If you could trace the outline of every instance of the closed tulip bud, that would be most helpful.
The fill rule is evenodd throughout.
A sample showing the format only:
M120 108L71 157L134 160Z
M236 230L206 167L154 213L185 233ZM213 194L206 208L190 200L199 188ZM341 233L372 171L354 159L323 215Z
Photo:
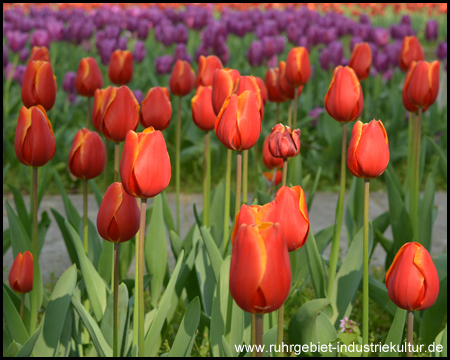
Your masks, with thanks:
M278 103L282 103L286 100L280 93L277 86L279 74L279 70L276 66L276 68L271 68L267 70L265 77L265 83L267 88L268 94L268 100L272 102Z
M213 77L212 90L212 104L214 112L216 116L218 115L226 98L232 94L236 81L240 76L239 71L232 69L226 68L224 69L217 69L214 73Z
M294 186L290 188L286 186L282 186L276 194L274 201L276 207L277 221L281 226L283 230L284 236L289 252L294 251L302 247L307 240L309 234L310 226L309 218L305 195L303 189L299 186Z
M152 127L156 130L165 130L169 126L172 113L172 109L169 92L166 87L153 87L148 92L142 103L140 117L140 121L144 128Z
M233 94L226 99L216 120L215 129L217 136L224 146L231 150L240 151L250 149L258 140L261 130L261 124L260 115L254 93L248 90L239 95Z
M88 180L96 177L102 173L104 169L106 160L105 149L103 142L99 135L95 132L92 132L85 128L78 130L75 136L69 154L69 168L71 173L76 177L80 179Z
M283 159L281 158L274 157L271 153L269 149L269 141L271 134L269 134L264 140L262 152L263 152L263 161L265 166L269 169L277 168L281 168L283 165Z
M109 186L102 200L97 217L97 228L100 235L105 240L115 243L121 243L129 240L133 238L139 229L140 215L140 211L135 199L124 191L122 184L119 182L115 182Z
M264 114L264 104L262 98L260 89L257 82L256 77L252 76L242 76L237 79L235 83L235 87L233 93L237 95L241 95L244 91L248 90L253 92L255 96L257 106L259 110L261 121L262 121Z
M164 137L161 132L150 127L139 133L133 131L129 131L126 138L121 160L120 165L120 174L125 191L132 196L142 198L150 198L155 196L162 192L169 184L171 176L171 165Z
M291 272L289 256L286 244L283 238L283 230L279 224L265 223L258 225L245 225L241 226L234 242L230 267L229 289L231 295L239 307L245 311L252 313L262 314L274 311L283 305L289 293L291 285Z
M410 67L411 72L406 83L405 84L408 98L411 103L420 108L428 108L434 103L437 97L439 89L439 61L435 61L431 63L420 61L415 64L414 61Z
M42 105L47 112L53 107L56 97L56 84L52 68L50 63L45 61L29 61L26 67L22 87L22 98L23 104L27 107Z
M263 80L259 77L255 77L255 79L257 83L260 90L260 93L262 100L264 106L267 103L268 99L268 93L267 88Z
M103 124L103 116L105 108L107 101L113 87L109 86L104 89L98 89L95 91L94 98L92 113L92 122L94 127L98 132L102 133Z
M173 69L169 80L169 84L170 90L174 95L182 97L188 94L192 91L195 83L195 74L189 63L186 61L181 60L177 60Z
M131 80L133 75L133 56L131 52L127 50L124 51L120 50L115 50L111 55L109 63L108 75L112 83L116 85L120 86L128 84Z
M213 109L211 100L212 88L209 86L199 86L196 91L196 95L192 98L191 103L192 117L194 122L197 127L204 131L209 131L215 129L216 116Z
M11 288L16 292L24 294L30 292L33 288L33 255L29 252L31 251L27 251L22 254L21 252L18 253L14 261L9 274L9 283Z
M75 83L76 89L81 96L90 97L94 96L96 89L102 88L104 83L102 74L95 59L91 57L87 57L80 60Z
M212 86L214 74L217 69L223 69L222 63L218 57L214 55L206 56L200 55L198 62L198 67L196 81L196 87L203 86Z
M122 86L118 88L113 87L107 98L103 115L102 128L102 132L107 139L114 142L123 142L129 130L136 130L139 120L139 105L132 91L126 86Z
M419 41L415 36L404 36L402 46L400 53L399 62L400 70L407 71L410 65L414 61L424 61L424 53Z
M280 61L279 66L279 75L277 81L277 88L279 93L282 97L286 99L293 100L294 98L296 88L288 83L287 79L286 78L286 64L284 61ZM297 97L300 96L303 86L299 86L297 92Z
M277 124L272 130L268 141L268 145L269 151L273 157L277 158L286 159L289 157L293 157L298 155L300 150L300 136L301 132L300 129L292 130L289 126L285 126L281 124Z
M384 127L381 120L373 120L368 124L364 124L360 121L356 122L353 128L347 155L347 164L350 171L354 176L365 179L372 179L381 175L385 170L389 162L389 151L388 138Z
M364 104L364 100L362 88L357 76L353 69L349 67L339 66L335 68L332 79L325 98L325 107L329 115L338 122L350 122L360 117L362 113Z
M372 53L370 45L366 42L356 44L354 48L349 62L349 66L354 70L358 77L360 81L365 80L368 76L370 72L370 69L372 61Z
M28 61L45 61L50 62L50 58L48 48L44 46L40 47L36 46L34 46L31 51L31 55Z
M34 167L40 167L44 165L53 158L55 151L55 140L51 124L43 107L39 105L28 109L24 106L21 108L16 129L14 146L16 155L19 161L26 165Z
M276 186L281 183L282 179L282 172L281 170L277 170L275 175L275 179L274 184ZM262 172L263 176L269 181L270 184L274 180L273 177L274 176L272 172Z
M414 242L410 242L403 245L398 252L395 257L392 264L386 274L385 282L389 297L399 308L411 311L417 311L424 310L432 306L435 302L439 293L439 279L437 271L429 253L421 244Z
M310 66L309 55L308 50L304 47L295 47L290 50L287 57L286 64L286 79L289 84L294 87L304 86L308 80L310 75Z

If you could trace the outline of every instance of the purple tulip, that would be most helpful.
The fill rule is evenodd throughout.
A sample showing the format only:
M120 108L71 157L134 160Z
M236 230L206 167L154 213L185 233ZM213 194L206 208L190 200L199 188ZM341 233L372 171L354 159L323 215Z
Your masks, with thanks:
M77 93L75 92L71 93L69 95L69 104L71 105L76 101L77 97Z
M308 28L307 35L308 43L313 46L318 44L319 42L319 38L322 29L315 25L313 25Z
M141 90L137 89L135 90L133 90L134 95L140 106L142 105L143 98L143 94Z
M355 25L352 31L353 35L361 38L365 41L369 40L371 34L371 30L372 30L371 26L366 24L355 24Z
M151 26L149 21L144 19L143 20L139 20L137 27L138 31L138 38L141 40L145 40L148 36L149 31L150 27Z
M63 39L64 33L64 25L61 21L51 20L53 21L49 21L46 25L46 30L47 30L49 34L51 39L55 41L59 41Z
M383 73L387 71L389 67L389 58L387 54L382 52L377 52L373 58L373 64L376 70Z
M75 85L76 73L71 71L70 71L65 74L63 84L63 90L68 93L72 93L76 92Z
M26 66L24 65L17 65L13 78L22 86L23 81L26 68Z
M279 35L272 37L273 40L275 45L275 53L278 54L278 55L283 53L285 48L285 39L283 36Z
M394 67L397 67L399 63L401 49L402 47L402 42L398 41L394 41L396 42L387 45L385 50L388 56L390 65Z
M177 24L174 30L174 39L176 43L181 43L186 44L188 40L188 30L185 24L180 23L178 24Z
M341 62L343 55L343 46L342 42L338 41L334 41L329 45L328 49L329 51L328 55L330 63L335 67L339 65Z
M393 72L392 68L390 68L382 74L382 77L386 82L390 82L392 78Z
M324 111L325 113L325 109L320 107L316 107L309 112L308 116L313 118L313 120L311 122L311 126L316 126L320 116Z
M286 34L289 41L294 44L297 44L299 38L301 34L297 25L298 24L292 23L291 23L287 26L286 30Z
M358 44L364 42L364 41L361 37L355 36L354 35L351 39L350 44L350 51L352 52L356 44Z
M195 59L197 63L199 59L199 58L201 55L206 57L210 55L210 51L209 51L207 46L202 41L196 51L195 55Z
M319 58L320 64L322 69L326 71L328 71L330 67L329 50L328 48L324 48L321 52Z
M435 20L428 20L426 24L425 34L428 41L434 41L437 39L438 35L438 22Z
M123 50L121 51L127 50L127 38L125 37L119 37L119 38L116 45L116 49L118 49Z
M308 38L305 36L300 36L297 43L297 46L302 47L304 47L310 51L310 47L308 42Z
M6 32L6 36L9 48L14 52L17 53L21 51L24 47L28 38L28 34L22 33L19 31L11 31L7 33Z
M373 36L374 43L379 47L384 48L389 42L390 35L388 30L384 28L379 27L374 29Z
M31 37L30 42L31 47L37 46L39 47L44 46L48 48L49 48L50 44L50 38L49 33L45 30L43 30L39 29L35 31Z
M101 60L104 65L108 65L111 55L115 49L116 47L116 41L113 39L105 39L103 40L102 40L98 47L99 55L100 53Z
M323 33L322 39L321 39L323 43L328 44L329 44L336 40L337 38L337 29L333 27L329 28L327 28Z
M165 56L157 57L155 60L155 69L157 73L157 74L161 75L165 74L169 74L171 71L173 59L171 55L163 55Z
M364 13L360 15L360 23L365 24L366 24L370 25L371 23L369 16L366 14Z
M108 25L105 29L105 36L110 39L117 39L120 35L121 31L120 27L113 25Z
M223 65L226 65L228 63L230 56L229 50L226 44L223 44L223 49L220 53L216 53L215 51L215 55L217 55L221 61Z
M247 53L247 57L249 62L251 66L259 66L262 64L263 56L263 46L261 41L252 41L252 42Z
M145 45L143 41L137 41L134 48L133 56L133 60L137 63L141 63L144 59L146 56L146 50Z
M369 47L371 48L372 58L378 53L378 48L375 43L371 42L368 42Z
M278 58L277 54L274 54L273 57L268 60L266 65L267 65L268 68L271 68L278 67Z
M29 56L30 51L29 50L27 47L25 47L20 51L19 56L20 63L21 62L26 62Z
M443 60L447 58L447 42L440 42L437 46L436 50L436 54L439 60ZM5 47L4 48L5 50ZM5 54L5 51L4 52Z
M275 45L273 39L270 37L264 37L262 40L263 52L264 58L265 56L268 60L269 59L275 54Z
M137 30L138 28L138 21L137 17L129 15L126 19L126 29L131 32L133 32Z
M182 60L187 61L190 63L192 62L192 58L191 57L187 52L186 46L183 44L177 44L174 52L173 59L173 63L174 63L178 60Z
M8 63L8 53L7 48L3 42L3 68L5 68Z
M409 15L403 15L401 19L401 24L406 25L411 25L411 19Z

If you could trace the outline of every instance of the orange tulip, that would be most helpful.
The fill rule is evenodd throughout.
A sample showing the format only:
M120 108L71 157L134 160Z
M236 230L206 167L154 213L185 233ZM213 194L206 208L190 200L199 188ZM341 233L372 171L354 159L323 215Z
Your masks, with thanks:
M408 99L414 106L420 107L425 109L431 106L435 101L437 97L439 89L439 61L435 61L431 63L423 61L416 62L418 63L413 62L410 67L410 73L407 82L405 82L406 91Z
M364 99L361 85L356 74L352 68L339 66L335 68L332 79L325 98L325 107L329 115L338 122L350 122L360 117L361 116L364 104Z
M144 128L151 127L160 131L164 130L169 126L172 113L172 109L169 92L166 87L153 87L148 92L145 98L142 102L140 117L140 121Z
M255 144L259 137L261 129L261 125L260 114L256 104L255 96L252 91L247 90L240 95L233 94L226 99L216 120L215 129L217 136L224 146L231 150L240 151L250 149Z
M366 42L356 44L354 48L349 62L349 66L354 70L358 77L360 81L365 80L368 76L370 72L370 69L372 61L372 53L370 45Z
M282 179L282 171L278 170L277 169L275 176L275 180L274 185L276 186L281 183ZM271 184L273 180L273 173L271 172L262 172L263 175Z
M287 57L286 64L286 79L289 84L294 87L304 86L308 80L310 75L310 66L309 55L308 50L304 47L295 47L290 50Z
M52 68L50 63L46 61L29 61L26 68L22 86L22 100L24 105L28 108L32 106L42 105L47 112L53 107L56 97L56 84Z
M197 127L204 131L209 131L215 129L216 116L213 109L212 104L211 98L212 90L211 86L199 86L196 91L196 95L192 98L191 103L192 117L194 122Z
M385 282L389 298L400 308L410 311L417 311L426 309L432 306L438 297L439 291L439 279L437 271L429 253L421 244L414 242L409 242L402 246L396 255L389 269L386 274Z
M295 91L296 88L288 83L286 76L286 64L284 61L280 61L279 66L279 72L277 80L277 85L278 93L285 99L293 100L294 99ZM297 97L299 97L303 88L303 86L299 86L297 92Z
M104 114L105 107L108 101L108 97L109 97L112 90L111 86L106 87L108 88L102 89L98 89L95 91L94 98L92 114L92 122L94 127L98 132L102 133L103 114Z
M227 68L223 69L217 69L214 73L212 87L212 104L214 112L216 116L218 115L226 98L232 94L236 81L240 76L239 71L232 69Z
M43 47L34 46L31 51L31 55L28 61L45 61L50 62L50 58L48 49L46 48L48 47L42 46Z
M120 86L128 84L131 80L133 75L133 57L131 52L127 50L123 51L118 49L111 54L108 71L108 75L112 83L116 85Z
M155 196L162 192L169 184L171 176L171 165L164 137L161 132L150 127L139 133L133 131L129 131L126 137L120 165L120 174L124 190L131 196L142 198L150 198Z
M265 139L263 145L263 151L262 149L263 155L263 161L265 166L269 169L277 168L281 168L283 166L283 162L282 158L278 158L273 156L270 151L269 148L269 139L271 135L270 133Z
M169 80L169 84L170 90L174 95L182 97L190 93L194 86L195 82L195 74L189 63L187 61L177 60L177 61L173 69Z
M9 274L9 283L11 288L15 291L22 294L30 292L33 288L33 255L29 252L31 251L27 251L22 254L21 252L18 253L14 261Z
M290 262L286 244L283 238L283 231L279 224L266 223L258 225L241 225L233 246L230 268L229 288L231 295L241 309L248 312L262 314L274 311L283 305L289 293L291 285L291 275Z
M307 240L309 234L310 226L309 218L305 195L303 189L299 186L294 186L290 188L286 186L282 186L277 192L274 200L276 208L277 219L276 221L281 225L287 246L289 252L294 251L302 247Z
M384 127L381 121L372 120L369 124L364 124L360 121L356 122L353 128L347 155L347 164L350 171L354 176L365 179L372 179L381 175L385 170L389 162L389 153L388 138Z
M95 59L91 57L83 58L80 61L75 82L75 86L77 91L81 96L90 97L94 96L96 89L102 88L104 83L102 74Z
M255 77L255 79L257 83L260 90L260 94L264 105L267 103L268 99L268 93L267 88L263 80L259 77Z
M26 165L34 167L39 167L44 165L53 158L55 151L55 140L51 124L43 107L39 105L28 109L24 106L21 108L16 129L14 146L16 155L19 161Z
M203 86L212 86L213 82L214 72L215 74L216 69L223 69L222 63L218 57L214 55L206 56L200 55L198 62L198 66L196 82L196 87Z
M85 128L78 130L75 136L69 154L69 168L71 173L77 178L86 180L94 178L101 174L104 170L106 159L105 148L102 140L98 134Z
M115 182L109 186L102 200L97 218L97 228L100 235L105 240L115 243L121 243L129 240L134 237L139 229L140 215L140 211L135 199L124 191L122 184L119 182Z
M301 132L300 129L292 130L289 126L285 126L281 124L277 124L272 130L268 141L268 145L269 151L273 157L277 158L286 159L289 157L293 157L298 155L300 150L300 136Z
M242 76L237 79L235 83L235 87L233 93L237 95L241 95L244 91L248 90L253 92L255 96L256 102L260 115L261 121L262 121L264 114L264 105L259 87L255 77L253 76Z
M419 41L415 36L404 36L402 46L400 53L399 62L400 69L404 71L408 71L409 67L413 61L424 61L424 53Z
M113 87L106 101L105 108L103 115L102 132L107 139L114 142L120 142L124 141L128 131L131 130L136 130L139 120L139 105L132 91L126 86L122 86L118 88Z
M267 87L268 93L268 100L272 102L278 103L282 103L286 100L279 92L277 84L278 84L279 70L278 68L272 68L267 70L265 77L265 83Z

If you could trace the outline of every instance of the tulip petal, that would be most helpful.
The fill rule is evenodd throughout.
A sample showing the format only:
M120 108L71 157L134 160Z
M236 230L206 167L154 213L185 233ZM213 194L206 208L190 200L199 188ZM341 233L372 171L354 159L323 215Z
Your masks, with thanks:
M134 177L133 172L134 165L136 161L138 153L138 136L135 132L130 130L126 137L121 159L120 164L120 176L122 180L123 188L129 195L137 197L139 196L140 192L138 185Z
M32 254L28 251L23 254L22 258L20 270L16 281L19 287L21 293L26 293L32 290L33 286L33 258Z
M419 270L422 275L424 280L422 290L419 296L420 302L418 307L421 309L425 309L431 307L435 302L439 293L439 277L437 271L429 254L423 247L419 247L415 254L414 259L414 264Z
M237 133L233 140L233 144L236 149L246 150L252 147L258 139L261 131L261 122L259 112L255 102L255 96L253 92L247 90L238 97L236 123Z
M99 233L104 239L115 242L119 240L117 237L119 234L119 232L114 224L112 226L113 219L123 201L122 186L119 182L115 182L109 186L103 198L99 211L97 219L97 228Z
M35 86L36 100L39 102L34 105L40 104L48 111L53 107L56 97L56 90L54 77L52 68L50 62L42 62L40 66L37 71L35 82Z

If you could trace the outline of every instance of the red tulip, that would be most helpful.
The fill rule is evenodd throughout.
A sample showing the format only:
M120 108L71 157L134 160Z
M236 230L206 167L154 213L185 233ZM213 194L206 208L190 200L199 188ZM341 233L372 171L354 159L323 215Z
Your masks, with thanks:
M279 74L279 69L277 68L272 68L267 70L265 77L265 83L267 87L268 93L268 100L272 102L278 103L282 103L286 100L280 93L277 86Z
M94 178L101 174L104 170L106 159L105 148L102 140L96 132L92 132L85 128L83 128L77 132L73 141L69 154L69 168L71 173L77 178L86 180Z
M280 61L279 66L279 75L277 81L277 88L279 93L282 97L286 99L292 100L294 99L295 91L295 87L289 84L286 77L286 64L284 61ZM304 86L299 86L297 89L297 97L299 97L302 91L303 87Z
M253 76L242 76L237 79L235 83L235 87L233 93L240 96L243 92L248 90L253 92L255 96L256 102L260 115L261 121L262 121L264 114L264 105L259 87L255 77Z
M416 62L412 62L411 66L409 68L406 76L404 85L402 93L402 99L403 105L408 112L418 113L418 107L413 104L409 99L407 95L409 85L411 77L413 70L415 67ZM428 108L425 108L421 111L424 111Z
M219 113L226 98L232 94L236 81L240 76L239 71L232 69L227 68L223 69L218 69L214 72L212 90L212 104L214 112L217 116Z
M360 121L356 122L353 128L347 155L347 164L350 171L354 176L365 179L372 179L381 175L385 170L389 162L389 153L388 138L384 127L381 121L372 120L369 124L364 124Z
M122 184L119 182L115 182L109 186L103 198L97 217L97 228L100 235L105 240L115 243L121 243L129 240L134 237L139 229L140 221L140 211L135 199L124 191Z
M129 131L126 137L125 143L120 164L120 174L124 190L131 196L142 198L150 198L155 196L162 192L169 184L171 176L171 168L170 161L165 141L161 132L150 127L139 133L133 131Z
M144 128L151 127L160 131L164 130L169 126L172 113L172 109L169 92L166 87L153 87L148 92L145 98L142 102L140 117L140 121Z
M197 127L204 131L209 131L215 129L216 116L213 109L211 100L212 88L209 86L202 86L200 85L197 89L194 97L192 98L191 103L192 117L194 122Z
M206 56L200 55L198 62L198 66L196 82L196 87L203 86L212 86L214 74L217 69L222 69L223 67L222 63L218 57L214 55Z
M434 103L437 97L439 89L439 61L435 61L431 63L420 61L417 63L413 62L410 67L411 72L405 84L408 100L415 106L427 109Z
M30 292L33 288L33 256L30 251L26 251L23 255L21 252L18 253L14 261L9 274L9 283L11 288L15 291L22 294Z
M361 116L364 104L364 99L361 85L354 70L349 67L339 66L335 68L332 79L325 98L325 107L330 116L338 122L350 122L357 119Z
M56 83L52 68L50 63L46 61L29 61L26 68L22 86L22 100L24 105L28 108L32 106L42 105L47 112L53 107L56 97Z
M190 93L194 86L195 82L195 74L189 63L187 61L177 60L170 77L169 84L170 90L174 95L182 97Z
M260 90L260 94L264 105L267 103L268 99L268 93L267 88L263 80L259 77L255 77L255 79L257 83Z
M231 295L236 302L244 311L261 314L268 313L276 310L283 305L289 293L291 285L291 275L290 262L286 244L283 238L283 231L278 224L265 223L258 225L241 225L233 246L230 269L229 287Z
M16 155L19 161L26 165L34 167L39 167L44 165L53 158L55 151L55 140L51 124L43 107L39 105L28 109L24 106L21 108L16 129L14 146Z
M365 80L369 74L372 61L372 53L370 45L366 42L356 44L354 48L349 62L349 66L354 70L358 77L360 81Z
M299 186L294 186L290 188L286 186L282 186L277 192L274 200L276 208L277 222L281 225L287 246L289 252L294 251L302 247L307 240L309 234L310 226L309 218L305 195L303 189Z
M81 96L90 97L94 96L96 89L102 88L104 83L102 74L95 59L91 57L83 58L80 61L75 82L75 86L77 91Z
M31 55L28 61L28 62L33 61L45 61L50 62L50 58L48 49L46 48L48 47L42 46L43 47L34 46L31 51Z
M400 308L410 311L417 311L426 309L432 306L438 297L439 291L439 279L438 274L429 253L421 244L414 242L410 242L403 245L398 252L395 257L392 264L386 274L385 282L389 298Z
M409 67L413 61L424 61L424 53L419 41L415 36L404 36L402 46L400 53L399 62L400 69L404 71L408 71Z
M298 155L300 150L300 136L301 132L300 129L292 130L289 126L285 126L281 124L277 124L272 130L269 138L268 145L269 151L273 157L278 158L286 159L289 157L293 157Z
M112 83L116 85L120 86L128 84L131 80L133 75L133 57L131 52L127 50L123 51L118 49L111 54L108 71L108 75Z
M94 98L92 114L92 122L94 127L98 132L102 133L103 123L103 116L106 104L108 103L108 98L111 93L113 87L109 86L104 89L98 89L95 91Z
M310 75L310 66L309 55L308 50L304 47L295 47L290 50L287 57L286 64L286 79L289 84L294 87L304 86L308 80Z
M275 176L275 180L274 185L276 186L281 183L282 179L282 171L278 170L277 169ZM271 172L262 172L263 175L271 184L273 180L273 173Z
M263 152L263 161L265 166L269 169L277 168L281 168L283 166L283 162L282 158L278 158L273 156L270 151L269 148L269 139L271 135L272 134L269 134L264 141L262 152Z

